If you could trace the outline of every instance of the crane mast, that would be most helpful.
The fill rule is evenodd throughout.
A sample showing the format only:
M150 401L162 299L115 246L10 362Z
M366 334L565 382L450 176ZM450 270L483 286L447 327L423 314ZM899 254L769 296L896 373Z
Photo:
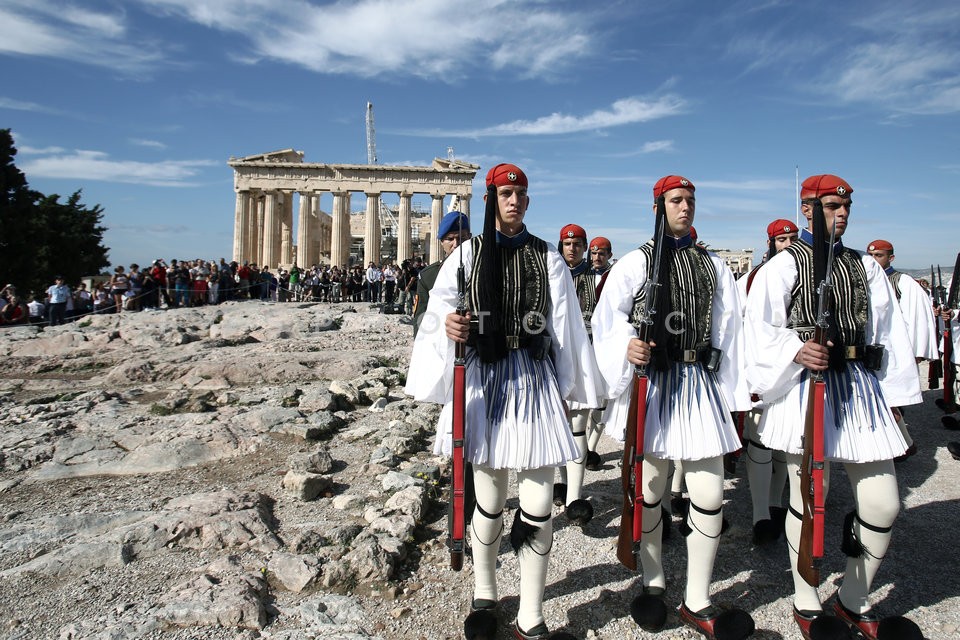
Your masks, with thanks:
M367 102L366 117L367 158L367 165L373 165L377 164L375 133L374 122L373 107L372 102Z

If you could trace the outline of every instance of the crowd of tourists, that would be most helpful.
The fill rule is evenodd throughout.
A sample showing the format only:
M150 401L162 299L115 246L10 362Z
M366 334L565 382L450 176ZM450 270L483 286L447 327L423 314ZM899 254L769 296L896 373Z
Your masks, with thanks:
M258 300L278 302L365 302L399 305L401 311L412 315L418 275L424 264L422 258L416 257L397 264L391 261L349 266L320 264L307 268L297 267L271 269L269 265L258 267L257 263L220 260L156 260L146 269L135 263L128 266L117 265L109 276L94 276L91 288L85 282L67 283L61 275L54 275L52 284L43 291L20 292L15 284L7 284L0 292L0 325L44 324L55 326L91 314L117 313L214 305L231 300Z

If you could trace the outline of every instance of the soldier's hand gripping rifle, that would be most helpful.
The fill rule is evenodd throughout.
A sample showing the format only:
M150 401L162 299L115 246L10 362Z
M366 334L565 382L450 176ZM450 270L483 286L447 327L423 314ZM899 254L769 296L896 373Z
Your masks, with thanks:
M465 530L465 476L464 447L466 420L465 415L466 394L465 385L465 367L466 345L461 342L455 342L455 351L453 389L452 469L450 508L448 512L448 546L450 550L450 564L453 571L461 571L463 562ZM456 312L462 316L466 314L466 287L462 245L459 249L460 262L457 273L457 307ZM462 222L458 218L458 226L462 227Z
M944 320L943 342L943 389L944 393L942 404L937 403L944 412L951 413L957 410L955 390L956 370L953 361L953 345L952 324L950 320ZM941 303L948 309L956 311L958 304L958 295L960 287L960 254L958 254L950 284L949 293L945 295L945 290L942 284L942 274L940 280L940 289Z
M617 558L625 567L634 570L642 566L638 559L643 528L642 515L643 511L642 470L643 463L648 381L646 366L636 365L633 380L625 434L625 439L621 473L623 500L617 548ZM660 289L659 277L666 217L665 199L661 194L657 201L657 209L651 265L644 288L644 300L637 337L642 341L649 342L657 314Z
M939 333L940 309L942 302L941 289L937 286L937 282L934 276L934 268L931 264L930 290L931 294L932 304L935 316L934 321L937 331L934 333ZM928 389L935 389L939 387L940 382L943 372L941 360L938 358L929 362L928 373Z
M824 446L825 384L822 371L811 371L808 380L808 392L803 441L803 451L800 469L800 487L803 509L797 564L797 570L806 583L815 587L819 585L819 562L824 552ZM826 346L830 334L833 285L832 278L836 224L832 225L828 246L824 248L825 221L821 202L817 198L813 208L813 247L814 281L817 285L818 302L813 341L822 346Z

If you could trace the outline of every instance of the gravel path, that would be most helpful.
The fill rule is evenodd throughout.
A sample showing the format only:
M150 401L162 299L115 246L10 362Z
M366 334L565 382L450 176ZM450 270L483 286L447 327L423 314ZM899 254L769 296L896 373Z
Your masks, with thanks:
M271 620L264 629L242 631L234 627L143 628L134 636L78 634L76 624L86 620L103 624L143 609L144 615L160 596L224 554L213 551L182 549L126 564L61 578L25 576L0 581L0 637L13 639L120 640L125 637L184 640L315 639L325 637L298 626L299 617L291 614L300 603L317 596L317 590L294 593L270 585ZM944 431L934 401L941 391L926 391L924 405L908 409L907 419L920 453L897 467L903 505L890 551L874 585L874 604L880 612L910 615L931 640L960 638L960 574L954 532L960 517L960 464L944 449L947 441L960 438L960 433ZM280 538L288 540L331 511L328 498L306 504L285 498L279 487L289 456L313 446L291 437L268 437L257 451L221 462L153 475L85 478L26 483L19 472L0 471L0 541L11 523L57 514L147 508L168 497L224 488L261 492L277 498L274 510ZM616 563L614 548L619 517L619 445L605 438L601 444L604 469L587 475L584 493L594 504L596 516L584 529L570 524L559 508L555 510L555 538L545 594L545 616L551 629L565 628L579 638L613 639L634 638L685 639L701 637L671 616L664 631L656 635L640 631L628 615L628 604L637 591L639 578ZM473 577L469 558L459 574L448 567L445 505L438 501L418 530L411 551L393 582L370 589L342 588L356 598L365 613L360 638L428 640L460 638L472 593ZM791 614L792 585L784 542L760 549L752 547L749 493L743 463L727 481L725 516L732 525L721 542L713 583L714 602L742 607L755 617L758 639L800 639ZM853 502L842 468L835 468L827 515L827 554L823 567L822 597L828 600L836 590L845 561L839 549L840 523ZM327 444L343 470L336 478L338 492L361 491L374 480L364 476L374 443L348 443L335 438ZM506 626L517 614L518 563L505 540L500 553L501 639L508 638ZM664 552L668 605L679 606L684 582L685 548L675 522ZM396 338L387 334L372 337L387 355L406 352L407 327ZM0 572L44 551L38 548L0 555ZM248 570L264 566L264 555L246 551L237 558ZM509 499L505 519L510 523L517 503ZM427 450L415 456L427 462L437 461ZM355 413L352 418L370 420L370 413ZM44 383L38 374L31 384L39 388ZM358 372L352 369L343 373L346 380ZM392 399L400 399L400 389L393 389Z

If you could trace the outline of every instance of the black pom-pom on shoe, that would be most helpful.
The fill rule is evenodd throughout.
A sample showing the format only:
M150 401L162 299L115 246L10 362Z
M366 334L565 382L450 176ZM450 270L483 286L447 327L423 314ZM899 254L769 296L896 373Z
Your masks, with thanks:
M639 627L649 632L658 632L663 628L667 620L668 612L666 605L663 599L664 589L657 587L645 587L643 593L634 598L630 605L630 614Z
M582 527L586 525L592 518L594 514L594 510L592 504L586 500L582 499L577 499L570 503L566 508L566 514L568 518L572 523Z
M951 416L944 416L940 419L945 429L955 431L960 430L960 422L955 417Z
M772 544L779 538L780 532L779 528L775 522L771 519L762 519L753 524L753 536L752 540L754 545L761 546Z
M947 449L954 459L960 460L960 442L952 441L947 444Z
M600 455L594 451L588 451L585 463L586 469L593 471L602 470L603 465L603 461Z
M892 616L882 619L879 624L877 636L878 640L924 640L924 636L918 625L913 621L901 616Z
M495 640L497 633L498 620L494 609L478 609L472 611L465 620L464 625L464 637L468 640Z

